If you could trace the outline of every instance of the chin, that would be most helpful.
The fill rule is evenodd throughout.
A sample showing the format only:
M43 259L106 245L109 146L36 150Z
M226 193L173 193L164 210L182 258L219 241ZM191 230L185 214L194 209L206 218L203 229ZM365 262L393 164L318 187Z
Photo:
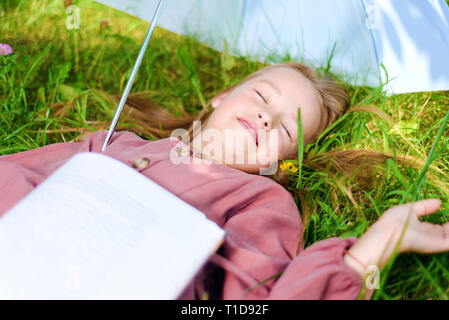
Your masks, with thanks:
M251 174L258 174L260 166L256 165L240 164L236 164L232 163L234 164L227 164L227 166L243 172Z
M260 175L261 170L265 169L269 167L269 165L251 164L229 164L226 166L245 172L251 174L255 174Z

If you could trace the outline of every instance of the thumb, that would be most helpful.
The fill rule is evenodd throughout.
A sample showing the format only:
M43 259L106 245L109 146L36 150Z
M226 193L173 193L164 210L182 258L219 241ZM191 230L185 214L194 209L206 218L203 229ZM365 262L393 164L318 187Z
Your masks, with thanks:
M435 212L438 211L441 206L441 201L438 199L425 199L427 200L423 200L411 203L410 204L412 207L415 214L419 217L427 215Z

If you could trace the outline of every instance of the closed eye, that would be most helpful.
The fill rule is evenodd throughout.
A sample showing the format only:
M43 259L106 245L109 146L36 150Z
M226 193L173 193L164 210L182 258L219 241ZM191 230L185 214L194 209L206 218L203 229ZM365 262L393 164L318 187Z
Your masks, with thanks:
M258 90L254 89L254 90L263 101L268 104L267 100L265 98Z
M293 141L289 132L285 126L283 124L282 126L287 133L291 141L292 140Z

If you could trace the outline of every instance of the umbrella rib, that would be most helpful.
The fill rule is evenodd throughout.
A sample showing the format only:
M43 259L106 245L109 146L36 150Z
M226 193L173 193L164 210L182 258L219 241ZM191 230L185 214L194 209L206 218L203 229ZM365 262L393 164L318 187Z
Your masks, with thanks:
M373 30L373 26L370 25L369 32L370 37L373 47L377 64L377 66L379 69L381 65L378 52L378 46L377 48L375 37L372 30ZM369 23L369 18L367 14L367 10L364 0L360 0L360 4L361 4L364 15L367 22ZM382 83L382 77L380 69L379 71L379 81L381 85Z
M121 112L126 101L130 91L136 75L142 61L145 52L154 30L156 26L160 16L162 9L165 4L166 0L159 0L159 2L154 15L143 44L141 48L138 56L134 66L132 72L122 96L110 127L101 150L102 153L109 143L116 127Z

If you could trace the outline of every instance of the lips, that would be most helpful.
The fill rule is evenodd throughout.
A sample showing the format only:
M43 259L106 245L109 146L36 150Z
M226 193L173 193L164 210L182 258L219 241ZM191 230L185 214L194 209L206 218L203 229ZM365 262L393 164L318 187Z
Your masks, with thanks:
M255 140L256 145L258 145L258 134L256 129L254 125L253 125L247 120L241 118L237 118L237 119L242 125L245 128L249 131L254 138Z

